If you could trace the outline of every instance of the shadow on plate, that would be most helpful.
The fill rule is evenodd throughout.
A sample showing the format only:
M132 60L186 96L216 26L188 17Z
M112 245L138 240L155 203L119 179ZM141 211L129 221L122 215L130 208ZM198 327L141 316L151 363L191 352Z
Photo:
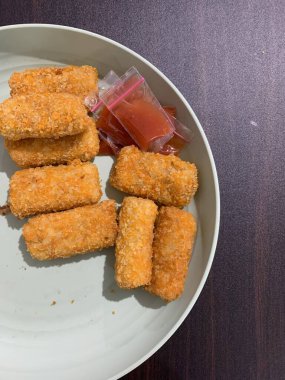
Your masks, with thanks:
M105 255L106 257L104 268L102 295L108 300L115 302L119 302L127 298L135 298L142 306L153 309L159 309L167 304L159 298L152 295L147 292L142 288L127 290L129 289L122 289L118 287L115 281L114 264L115 266L115 256L113 250L108 250L107 255L105 250L97 253L93 252L65 259L58 259L46 261L39 261L32 258L27 250L23 235L20 236L19 243L19 249L23 257L23 259L28 266L39 268L60 267L66 264L77 262L85 260L89 260L100 255ZM23 221L19 221L17 222L23 223Z
M0 167L0 172L6 173L9 179L16 171L20 170L19 167L17 167L10 157L5 147L4 146L4 141L2 137L0 140L1 164Z
M19 220L19 219L15 217L11 212L10 214L3 216L2 217L6 219L8 226L14 230L20 230L22 228L26 221L26 219Z
M167 303L158 297L149 293L142 288L139 288L135 293L135 297L140 304L145 307L148 308L154 309L158 309L167 305Z
M117 204L121 204L123 200L123 199L126 195L126 194L116 189L110 185L109 180L106 183L105 191L106 195L109 199L113 199L115 200Z
M107 253L104 269L104 274L102 295L108 300L115 302L119 302L124 299L134 297L142 306L153 309L157 309L162 307L167 304L159 298L154 296L147 292L143 288L133 289L122 289L118 287L114 279L115 275L114 269L115 263L115 256L111 253Z
M95 257L95 256L104 255L104 251L94 254L94 252L93 252L64 259L59 259L43 261L39 261L35 259L33 259L27 250L23 236L22 234L19 240L19 249L23 256L23 258L26 264L32 267L42 268L44 267L48 268L49 267L60 267L64 265L68 264L85 260L89 260Z
M134 296L134 290L128 290L122 289L118 287L115 281L115 274L114 270L115 262L115 256L114 252L109 252L106 256L106 258L104 268L104 275L103 282L102 295L108 300L118 302L124 299L129 298Z

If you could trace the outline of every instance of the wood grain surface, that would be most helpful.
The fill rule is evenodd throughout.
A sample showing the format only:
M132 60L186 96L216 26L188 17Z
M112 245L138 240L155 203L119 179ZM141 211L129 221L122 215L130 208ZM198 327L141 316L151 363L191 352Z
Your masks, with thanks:
M285 105L285 0L202 0L190 1L150 0L76 1L24 0L10 1L0 0L0 25L23 23L53 23L83 28L113 38L138 52L162 70L187 98L201 122L211 145L217 166L221 190L221 228L215 260L204 290L190 314L174 336L152 357L124 378L124 380L182 379L201 380L207 379L232 380L262 379L285 380L285 289L284 285L285 271Z

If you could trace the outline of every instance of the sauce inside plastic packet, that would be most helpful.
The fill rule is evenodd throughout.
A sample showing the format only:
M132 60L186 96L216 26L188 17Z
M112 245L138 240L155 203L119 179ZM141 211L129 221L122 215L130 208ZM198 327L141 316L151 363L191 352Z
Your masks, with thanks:
M114 152L108 143L100 137L100 142L99 155L108 156L112 156L116 154Z
M160 104L143 78L135 68L131 68L121 77L119 81L115 80L113 86L110 82L110 88L103 93L101 97L105 105L119 121L127 132L139 147L142 151L150 151L159 152L164 145L171 139L174 133L174 127L169 117Z
M134 144L133 140L123 127L122 125L114 115L105 107L103 107L98 120L96 124L97 128L98 129L103 132L111 138L115 144L126 146Z
M185 145L187 143L182 138L176 135L174 135L168 143L166 143L159 153L167 155L174 154L174 155L178 155Z
M100 148L99 155L114 155L120 148L120 146L137 145L128 134L120 123L110 111L105 107L104 107L97 122L97 128L107 136L109 137L108 142L102 138L102 134L100 132ZM175 132L174 136L165 144L159 152L160 153L168 155L169 154L173 154L178 155L182 148L185 146L186 142L184 138L179 136ZM171 106L163 106L164 109L170 117L176 117L176 108ZM113 149L107 144L111 142ZM114 152L114 146L116 147Z
M121 79L112 69L100 82L99 87L99 91L90 94L85 100L85 105L89 108L97 122L97 127L99 131L100 142L100 149L99 154L104 155L110 155L117 154L123 146L135 145L145 150L153 151L165 154L178 154L185 144L192 140L192 131L186 127L176 119L176 108L171 106L166 106L162 107L146 83L143 77L139 74L135 68L131 68ZM112 94L112 103L109 107L111 111L105 106L102 99L107 92ZM118 115L115 116L113 109L118 107ZM169 133L169 121L171 125L171 133ZM120 118L125 122L123 127ZM133 135L131 136L129 131L133 131ZM140 141L140 146L136 141Z
M176 108L172 106L163 106L163 108L167 114L175 118L176 116Z

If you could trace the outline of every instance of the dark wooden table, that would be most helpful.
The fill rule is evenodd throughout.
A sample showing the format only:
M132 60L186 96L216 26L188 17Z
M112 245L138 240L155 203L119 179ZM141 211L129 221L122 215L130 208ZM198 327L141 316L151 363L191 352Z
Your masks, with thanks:
M285 0L278 0L187 0L172 1L168 0L114 0L102 1L0 0L0 25L23 23L53 23L83 28L104 35L124 44L147 58L166 74L187 98L200 119L211 145L217 166L221 191L221 224L219 241L213 267L202 294L187 319L172 338L151 358L123 379L149 380L212 379L224 380L271 379L276 380L285 379L285 259L285 46Z

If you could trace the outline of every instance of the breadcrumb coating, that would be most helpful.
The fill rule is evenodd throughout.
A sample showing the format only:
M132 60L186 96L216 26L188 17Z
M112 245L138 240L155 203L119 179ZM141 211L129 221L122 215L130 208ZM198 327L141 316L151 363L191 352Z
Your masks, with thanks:
M67 258L75 255L103 249L114 245L117 233L116 210L115 201L111 200L107 200L95 205L80 207L70 210L56 213L40 215L32 218L23 226L23 235L26 242L27 248L33 258L40 260L48 260L58 258Z
M76 207L86 205L97 203L101 197L102 193L99 181L99 176L97 166L91 163L82 163L77 159L69 165L51 166L36 168L24 169L16 172L11 176L8 201L12 213L19 218L42 213L65 210Z
M145 289L167 301L172 301L176 299L182 294L194 243L196 232L196 222L192 214L174 207L161 207L156 222L155 233L153 245L153 265L151 283Z
M97 69L87 65L85 66L47 67L42 68L28 69L22 72L16 72L12 74L9 80L9 84L11 89L11 96L32 94L39 93L68 93L79 96L83 100L90 92L98 90L98 76Z
M15 96L4 101L0 106L0 133L6 138L12 140L18 140L26 138L56 138L80 133L86 130L88 122L86 110L80 99L76 96L64 93L55 94L43 94L23 95Z
M188 163L173 155L166 156L158 153L142 152L137 148L133 146L123 147L117 158L117 161L112 170L110 177L110 182L113 187L130 194L151 199L160 204L172 206L182 207L189 203L198 188L197 171L195 164Z
M130 197L125 197L123 201L119 217L119 227L118 236L116 242L115 253L116 257L115 270L116 281L121 288L135 288L149 283L151 279L152 263L152 250L153 232L154 224L157 213L157 207L153 201L140 198Z
M45 138L39 139L33 138L14 141L5 139L5 145L12 160L21 168L36 167L47 165L64 164L76 159L80 159L82 161L88 161L94 158L99 153L99 140L98 133L94 119L90 118L85 120L88 125L86 131L76 135L62 137L57 139Z

